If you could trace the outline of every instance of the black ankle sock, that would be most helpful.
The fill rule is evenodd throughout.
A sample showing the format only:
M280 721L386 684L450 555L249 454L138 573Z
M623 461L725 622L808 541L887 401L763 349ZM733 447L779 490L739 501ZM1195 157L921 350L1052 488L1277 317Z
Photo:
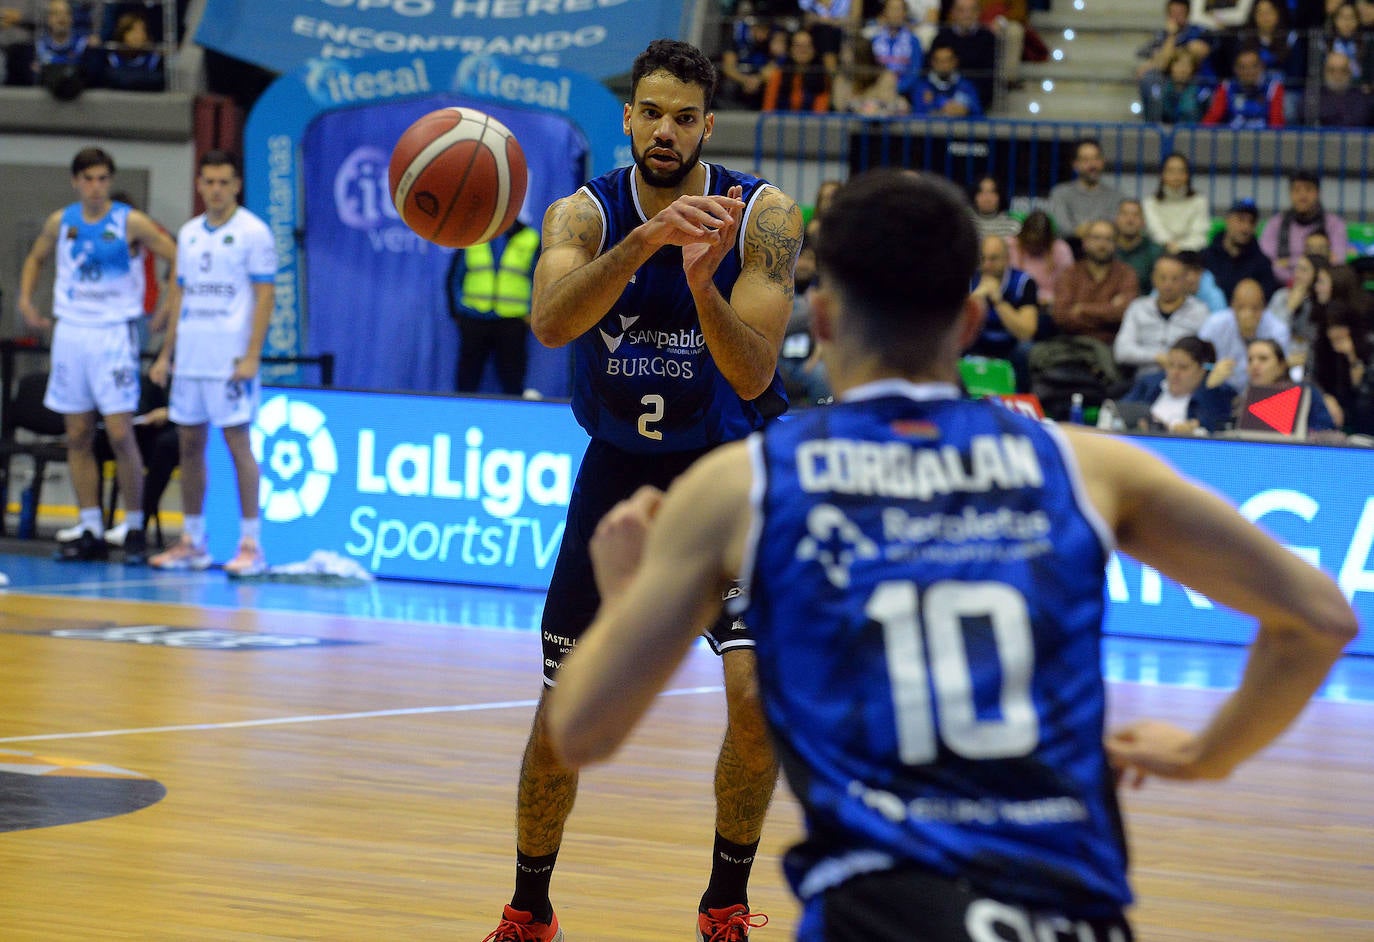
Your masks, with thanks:
M736 844L716 833L710 880L699 906L699 911L705 912L709 909L719 909L741 904L747 905L747 886L759 841L746 845Z
M549 892L557 853L540 856L529 856L517 850L517 861L515 889L511 904L512 908L531 913L536 922L549 923L553 913Z

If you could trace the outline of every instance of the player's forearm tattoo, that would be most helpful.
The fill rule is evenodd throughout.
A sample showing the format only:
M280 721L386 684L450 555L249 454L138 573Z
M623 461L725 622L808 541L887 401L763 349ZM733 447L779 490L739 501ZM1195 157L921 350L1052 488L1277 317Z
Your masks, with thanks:
M763 260L763 272L769 280L782 286L790 292L794 282L794 263L799 250L803 228L801 212L795 203L789 202L786 206L776 205L761 207L756 225L751 227L746 239L746 249L760 252Z

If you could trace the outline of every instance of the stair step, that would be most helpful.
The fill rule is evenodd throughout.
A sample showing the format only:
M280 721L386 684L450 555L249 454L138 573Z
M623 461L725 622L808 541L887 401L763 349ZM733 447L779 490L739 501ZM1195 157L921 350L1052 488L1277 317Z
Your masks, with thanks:
M1116 31L1139 32L1151 37L1163 27L1162 10L1153 10L1148 14L1132 11L1121 13L1098 13L1087 10L1070 12L1035 13L1030 16L1031 25L1043 34L1069 28L1085 32L1100 33L1110 33Z
M1076 33L1073 40L1065 40L1062 34L1041 34L1051 52L1051 59L1044 63L1033 63L1037 68L1087 70L1108 79L1116 77L1132 78L1137 61L1135 53L1149 38L1132 34L1117 34L1109 41L1093 38L1087 34ZM1056 58L1055 51L1063 54Z
M1128 122L1140 120L1131 107L1139 98L1133 83L1108 83L1090 80L1052 80L1052 90L1046 91L1043 86L1044 80L1032 80L1028 78L1022 88L1008 93L1000 112L1003 116L1016 118L1033 116L1041 119Z

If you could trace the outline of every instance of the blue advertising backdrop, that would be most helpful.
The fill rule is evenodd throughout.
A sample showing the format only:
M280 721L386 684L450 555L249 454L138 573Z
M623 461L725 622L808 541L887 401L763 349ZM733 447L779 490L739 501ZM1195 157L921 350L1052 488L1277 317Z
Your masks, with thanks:
M313 121L304 138L304 218L305 310L310 313L304 347L309 354L335 353L335 385L355 388L453 391L458 334L448 312L445 282L453 251L427 242L404 225L388 194L388 166L392 145L415 119L441 107L470 104L471 99L443 96L326 112ZM563 116L481 103L480 108L505 124L522 144L528 167L529 187L521 221L539 228L544 208L582 185L587 147L581 132ZM530 341L529 386L548 396L569 396L569 351L548 349Z
M503 113L518 135L523 128L533 138L521 141L527 156L534 155L531 181L537 189L526 200L525 213L537 221L551 201L572 191L574 183L557 192L559 181L581 180L631 162L621 123L622 106L604 86L585 76L498 57L433 53L414 57L383 56L357 60L316 60L275 81L256 103L245 128L245 205L267 222L274 235L278 253L275 305L263 352L266 356L295 357L306 351L307 321L373 319L388 327L386 345L403 347L393 358L392 377L407 373L399 361L405 354L421 360L435 355L423 338L433 335L433 298L447 266L448 255L418 239L387 213L386 163L397 136L383 137L372 125L396 119L410 105L427 110L447 104L466 104ZM363 249L344 269L355 294L363 280L373 278L390 289L389 304L365 307L351 302L338 309L305 310L307 271L303 259L307 213L311 226L339 227ZM352 112L339 120L359 138L327 142L343 162L314 175L317 156L307 150L307 136L315 146L324 142L310 130L317 121ZM439 370L408 370L416 385L378 381L383 388L451 389L452 356ZM392 255L410 256L405 267L417 281L396 281ZM295 377L292 367L274 366L262 371L267 382ZM307 181L319 181L314 208L304 206ZM338 276L338 268L309 273L310 279ZM372 343L357 345L371 352L384 348ZM338 382L360 382L352 373ZM366 148L350 163L355 147ZM344 360L344 348L330 350Z
M600 79L628 71L630 61L652 38L685 36L687 10L680 0L401 0L208 0L195 39L196 43L278 72L288 72L311 58L349 59L386 54L415 54L499 55L526 58L545 66L571 69Z
M568 496L587 440L565 403L274 388L264 390L262 409L253 431L253 444L263 468L263 537L272 563L300 560L319 548L350 557L379 576L546 589L561 537ZM1295 552L1334 575L1366 624L1374 623L1374 494L1357 483L1369 480L1370 453L1360 449L1141 437L1136 442L1157 452L1189 476L1212 487ZM1253 635L1253 624L1118 553L1108 564L1108 632L1119 635L1244 643ZM232 555L238 532L234 488L211 484L207 506L213 553L222 560ZM212 435L211 481L232 481L232 469L222 441ZM1374 655L1374 636L1365 633L1351 650Z
M260 504L264 543L274 564L302 560L321 548L349 557L378 576L545 589L562 536L567 505L587 436L572 420L566 403L269 387L252 428L252 443L261 468ZM206 509L212 551L220 559L232 554L237 541L239 513L230 460L221 436L211 435L209 480Z

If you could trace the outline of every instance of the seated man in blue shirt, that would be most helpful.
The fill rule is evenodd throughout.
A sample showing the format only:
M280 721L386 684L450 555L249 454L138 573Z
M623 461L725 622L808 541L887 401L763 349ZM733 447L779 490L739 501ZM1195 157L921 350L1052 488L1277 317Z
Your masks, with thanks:
M959 60L953 48L946 45L937 45L929 52L930 69L927 75L917 82L912 103L913 113L919 115L951 117L983 117L983 109L976 90L972 83L958 73Z
M1263 290L1255 279L1245 279L1237 284L1233 292L1230 309L1211 314L1198 331L1199 337L1212 343L1216 349L1217 359L1213 372L1238 391L1243 391L1249 382L1246 372L1247 358L1247 345L1255 339L1273 339L1286 351L1290 340L1290 328L1271 311L1266 310Z

